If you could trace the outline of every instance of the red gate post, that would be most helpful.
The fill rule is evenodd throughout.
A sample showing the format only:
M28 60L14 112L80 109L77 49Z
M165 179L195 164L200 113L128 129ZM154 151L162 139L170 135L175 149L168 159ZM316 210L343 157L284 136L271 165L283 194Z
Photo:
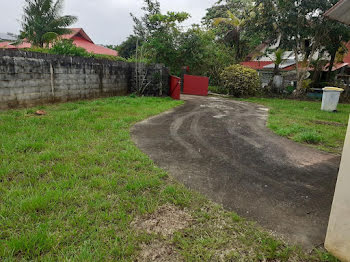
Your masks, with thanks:
M170 76L170 96L174 99L176 100L180 100L181 86L181 78L174 76Z
M195 95L202 96L208 96L209 78L207 77L197 76L189 75L184 75L184 83L183 94Z

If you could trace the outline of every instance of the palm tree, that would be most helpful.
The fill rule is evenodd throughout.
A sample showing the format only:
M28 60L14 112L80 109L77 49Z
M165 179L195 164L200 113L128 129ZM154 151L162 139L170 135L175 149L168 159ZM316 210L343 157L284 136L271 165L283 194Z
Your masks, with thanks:
M275 57L274 62L275 66L274 71L274 75L280 75L280 65L285 61L284 56L285 52L284 50L279 48L280 49L277 49L274 53Z
M284 57L285 52L283 49L279 48L274 53L275 58L274 61L275 66L274 69L274 73L272 83L272 87L274 91L280 92L282 87L283 87L283 76L281 76L280 69L280 65L286 60Z
M219 24L223 24L228 25L231 29L227 32L227 36L233 37L232 38L233 42L235 46L236 52L236 59L240 59L241 49L241 32L245 23L245 21L246 20L237 18L231 11L227 11L227 15L228 17L215 18L213 24L214 26L218 26Z
M68 15L62 16L61 15L63 7L63 0L26 0L26 4L24 8L24 13L22 23L22 28L20 36L21 39L25 39L30 42L35 46L43 47L45 43L49 42L61 35L70 33L70 30L66 28L77 21L77 17Z

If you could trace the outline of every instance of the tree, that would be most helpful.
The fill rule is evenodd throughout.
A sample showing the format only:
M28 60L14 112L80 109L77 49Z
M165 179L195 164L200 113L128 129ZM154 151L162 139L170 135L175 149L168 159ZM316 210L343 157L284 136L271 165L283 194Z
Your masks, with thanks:
M232 39L236 52L236 59L238 60L242 57L241 54L241 32L245 23L245 21L246 20L237 18L231 11L227 11L227 18L225 17L214 18L214 26L217 26L221 24L225 24L229 26L230 28L226 34L226 36Z
M189 14L185 12L167 12L166 14L162 14L160 10L160 3L156 0L145 0L145 7L141 8L145 11L145 16L138 18L131 14L135 23L134 28L134 33L142 42L142 47L146 58L153 62L162 63L170 67L173 73L180 71L179 63L181 58L181 54L179 54L179 39L182 33L178 25L189 18Z
M333 66L335 62L337 53L341 49L345 49L344 51L346 52L346 46L343 44L346 43L350 40L350 30L349 26L344 25L336 21L329 20L325 20L324 25L327 29L327 33L323 35L322 40L321 38L321 43L325 50L329 53L330 57L330 60L328 68L327 81L329 81L331 76Z
M323 13L336 3L336 0L257 0L255 3L255 12L256 16L254 20L257 29L268 33L270 39L278 40L278 36L281 38L280 47L289 50L293 50L295 55L297 78L297 88L295 94L297 96L303 94L303 82L308 75L309 68L315 53L322 48L322 40L331 30L324 21Z
M252 11L254 1L248 0L219 0L216 4L209 8L206 15L203 19L203 23L216 34L218 40L224 43L229 47L235 49L235 62L238 62L242 60L258 45L264 40L264 35L261 35L260 31L255 30L254 25L250 23L250 19L255 15Z
M128 59L135 55L137 45L141 46L142 44L142 40L138 37L134 35L130 35L125 41L115 48L118 51L119 55L120 56Z
M276 92L280 92L282 87L283 87L283 76L281 76L280 67L280 66L285 60L285 56L284 58L285 52L283 49L279 48L280 49L275 50L273 54L274 54L274 66L275 64L274 70L274 74L272 82L272 90Z
M181 56L181 65L186 65L190 67L191 73L195 74L208 76L212 85L220 85L220 75L224 68L234 63L235 59L235 55L232 49L219 41L216 40L216 36L214 30L204 30L197 26L193 26L184 33L181 36L179 44L179 53Z
M219 0L218 2L211 7L207 9L207 13L203 19L203 23L208 26L210 27L214 19L220 17L225 17L227 13L227 11L229 11L235 16L239 19L245 18L247 13L249 13L250 10L253 6L253 1L251 0Z
M63 0L56 0L54 3L54 0L26 0L26 4L24 8L24 14L22 20L22 29L20 33L20 38L25 39L30 42L35 46L43 47L45 43L49 42L61 35L70 33L70 30L66 28L77 21L77 17L68 15L62 16L61 15L63 7Z

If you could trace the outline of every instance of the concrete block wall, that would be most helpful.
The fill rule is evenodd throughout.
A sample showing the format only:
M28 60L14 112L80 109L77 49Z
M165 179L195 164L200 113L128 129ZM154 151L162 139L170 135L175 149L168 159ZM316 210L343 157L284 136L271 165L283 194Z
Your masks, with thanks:
M62 102L75 100L122 95L126 94L132 90L135 64L117 61L103 60L99 60L90 58L74 57L70 57L15 50L0 49L0 109L4 109L22 107L27 107L42 104L56 102ZM148 65L150 77L155 72L162 71L162 84L156 82L151 84L153 88L164 85L168 86L167 82L169 75L167 69L162 65Z

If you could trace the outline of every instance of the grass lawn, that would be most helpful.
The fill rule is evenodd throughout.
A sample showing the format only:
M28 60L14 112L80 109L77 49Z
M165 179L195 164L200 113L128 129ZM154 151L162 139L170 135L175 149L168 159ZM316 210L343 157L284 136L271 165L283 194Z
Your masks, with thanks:
M322 150L333 153L341 154L346 133L350 111L350 104L339 104L337 113L320 111L321 102L300 101L294 100L271 98L250 98L240 100L261 104L270 108L268 123L268 127L273 130L276 134L287 137L297 142L299 142L312 145Z
M222 209L198 194L188 190L174 181L135 146L130 138L129 128L136 122L181 104L183 102L160 98L145 98L118 97L39 107L48 113L44 116L37 116L33 114L39 108L15 110L0 112L0 261L136 261L152 261L157 253L168 261L337 261L324 251L316 250L311 254L306 254L298 248L285 245L258 226ZM346 117L340 114L329 114L327 121L335 121L333 117L342 124ZM342 135L345 127L329 126L337 129ZM273 109L271 115L276 116L280 109ZM279 118L269 123L272 128ZM310 103L305 103L305 107L311 108ZM290 115L291 120L300 117Z

